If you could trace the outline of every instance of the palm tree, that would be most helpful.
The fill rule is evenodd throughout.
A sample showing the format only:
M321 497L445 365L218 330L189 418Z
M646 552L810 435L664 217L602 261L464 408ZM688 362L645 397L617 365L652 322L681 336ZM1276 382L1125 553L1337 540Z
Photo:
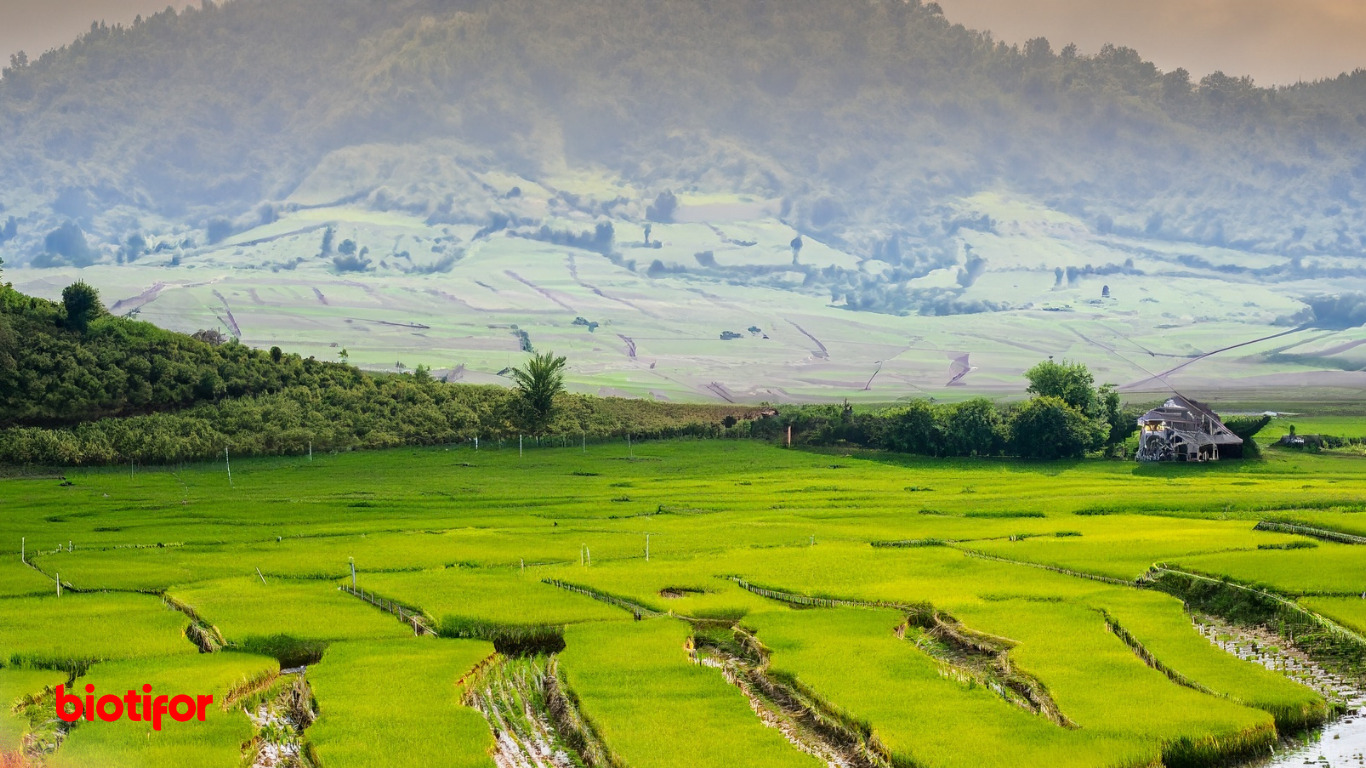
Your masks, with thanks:
M531 357L524 366L512 369L511 375L516 384L524 416L534 432L540 432L548 425L553 414L555 396L564 391L564 373L566 358L562 356L555 356L551 351Z

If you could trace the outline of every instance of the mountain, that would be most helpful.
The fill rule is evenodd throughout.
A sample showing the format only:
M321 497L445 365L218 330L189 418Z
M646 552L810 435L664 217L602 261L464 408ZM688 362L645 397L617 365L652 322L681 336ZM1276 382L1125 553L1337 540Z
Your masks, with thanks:
M846 0L689 2L486 0L236 0L152 16L126 28L98 26L64 49L12 62L0 83L0 254L19 288L50 297L79 274L100 287L114 308L182 331L215 326L249 343L324 355L344 347L369 368L428 364L469 380L492 382L522 348L550 344L572 354L577 388L678 398L803 399L824 395L886 398L946 385L1009 389L1041 354L1073 355L1134 388L1161 388L1164 380L1204 387L1356 386L1355 291L1366 291L1366 71L1293 87L1261 89L1245 78L1160 71L1133 50L1108 46L1092 57L1039 39L1016 48L950 22L935 3ZM1273 340L1154 379L1220 348L1304 326L1300 336Z

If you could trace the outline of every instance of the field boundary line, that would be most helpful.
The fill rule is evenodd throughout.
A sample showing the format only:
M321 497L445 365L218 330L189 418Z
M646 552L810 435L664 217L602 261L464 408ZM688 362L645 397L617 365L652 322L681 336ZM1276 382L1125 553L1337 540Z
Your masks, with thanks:
M1103 608L1097 608L1110 632L1127 645L1141 661L1151 668L1161 673L1173 682L1184 687L1221 698L1229 698L1224 694L1220 694L1193 680L1163 662L1121 624L1116 617Z
M353 588L348 585L340 585L338 589L360 599L376 608L396 616L400 621L413 627L415 635L429 634L437 637L437 631L431 627L426 615L420 611L367 591L362 588Z
M1167 573L1188 578L1197 581L1247 592L1272 601L1283 608L1307 617L1313 623L1333 633L1362 646L1366 646L1366 638L1324 616L1302 606L1290 599L1274 593L1228 580L1215 578L1158 563L1154 565L1143 578L1156 583L1156 576Z
M1015 560L948 543L946 545L961 552L967 556L1009 564L1031 567L1054 572L1064 575L1091 580L1114 585L1141 588L1139 580L1126 580L1115 577L1083 572L1052 565L1019 560Z
M646 617L650 618L673 614L659 611L649 608L639 603L593 588L579 585L548 577L542 579L542 583L571 592L583 595L631 612L640 617Z
M1366 545L1366 537L1328 529L1321 528L1290 522L1264 520L1258 522L1253 530L1289 533L1332 542L1353 545Z

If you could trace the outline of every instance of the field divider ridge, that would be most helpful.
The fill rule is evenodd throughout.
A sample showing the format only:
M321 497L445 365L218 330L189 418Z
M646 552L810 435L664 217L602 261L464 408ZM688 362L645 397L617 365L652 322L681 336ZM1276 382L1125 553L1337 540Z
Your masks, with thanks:
M948 543L945 545L962 552L966 556L1008 564L1035 568L1074 577L1120 586L1142 588L1141 579L1131 580L1073 570L1058 566L1041 563L1011 559Z
M1297 614L1323 629L1344 639L1366 648L1366 638L1359 634L1287 598L1268 591L1245 585L1226 579L1218 579L1159 563L1154 565L1141 579L1150 582L1155 586L1160 586L1162 575L1169 574L1220 587L1241 591L1272 602L1282 609Z
M1193 680L1161 661L1120 623L1113 615L1103 608L1097 609L1103 619L1108 630L1123 642L1149 667L1163 674L1175 684L1206 694L1222 698L1229 698L1224 694L1220 694Z
M1305 525L1299 523L1284 521L1264 520L1257 523L1253 530L1287 533L1304 536L1330 542L1354 545L1366 545L1366 537L1356 535L1334 530Z
M651 618L673 614L655 610L634 601L624 598L590 587L579 585L548 577L542 579L542 583L598 600L631 612L639 618Z
M885 609L900 611L907 619L897 630L897 635L903 639L908 628L914 626L947 645L952 650L940 651L932 644L911 641L919 650L947 667L957 676L966 676L991 690L1004 701L1045 718L1060 727L1071 730L1081 727L1065 714L1053 699L1046 685L1032 674L1017 667L1007 653L1018 644L1013 640L968 628L952 616L940 612L928 603L911 604L891 601L870 601L817 597L756 586L738 576L729 576L738 586L762 597L803 607Z
M424 613L411 607L377 595L360 588L354 588L347 585L339 585L340 590L360 599L376 608L394 615L401 621L413 627L415 635L429 634L436 637L438 633L432 626Z

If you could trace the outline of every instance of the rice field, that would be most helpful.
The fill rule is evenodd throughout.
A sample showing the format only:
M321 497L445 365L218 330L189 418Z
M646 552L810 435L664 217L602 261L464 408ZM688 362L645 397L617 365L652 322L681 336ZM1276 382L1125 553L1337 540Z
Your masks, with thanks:
M420 764L533 765L534 737L506 738L465 700L471 673L486 662L506 671L498 689L525 704L526 733L550 733L576 760L591 753L620 765L814 766L856 743L884 765L1209 766L1265 751L1276 739L1332 717L1334 703L1289 677L1236 657L1203 638L1180 600L1142 579L1156 563L1263 588L1359 632L1366 628L1363 546L1257 526L1262 520L1290 520L1342 532L1358 525L1366 463L1345 456L1272 453L1262 462L1156 467L1101 461L1043 464L798 451L733 440L539 447L454 446L234 461L231 484L223 464L87 470L0 479L0 680L0 757L21 752L50 766L240 766L285 744L319 768ZM147 735L132 723L82 722L67 733L41 714L55 683L127 688L141 683L234 699L207 721ZM289 729L260 712L293 712ZM1349 643L1335 651L1363 662L1362 649ZM496 666L521 655L535 664ZM272 678L280 666L307 670Z
M575 693L582 713L622 764L647 768L661 768L683 764L705 768L723 768L740 765L758 768L819 768L815 758L792 749L778 731L763 727L741 693L725 681L719 670L704 667L689 661L690 626L671 619L654 619L617 627L594 623L569 629L560 662L568 688Z
M441 765L456 768L492 768L493 737L479 712L461 705L463 689L459 681L479 663L494 653L491 644L471 640L429 641L363 641L339 643L329 648L323 662L308 672L308 680L317 700L318 720L306 731L323 765L338 768L398 768L415 765Z
M243 710L219 704L238 685L279 670L275 660L245 654L221 653L112 662L95 666L79 682L95 685L95 691L116 693L151 685L153 691L213 695L215 704L206 708L206 721L179 723L168 720L159 731L146 721L134 722L126 718L111 722L80 722L72 729L59 748L46 761L53 768L205 768L236 765L241 758L241 745L253 735L250 721Z

